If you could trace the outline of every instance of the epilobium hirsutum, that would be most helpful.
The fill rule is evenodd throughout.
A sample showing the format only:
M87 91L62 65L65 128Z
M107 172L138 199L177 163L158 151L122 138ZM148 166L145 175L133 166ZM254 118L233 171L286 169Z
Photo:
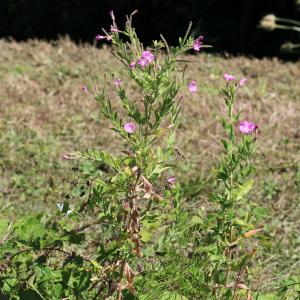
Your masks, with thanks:
M241 121L239 124L239 130L243 133L247 134L251 134L255 132L258 128L259 127L255 124L251 122L247 121Z
M133 123L127 123L124 125L124 129L127 133L131 133L130 134L135 132L136 128L136 125Z
M196 52L199 52L202 47L204 37L203 36L200 36L194 41L193 48Z
M202 36L195 40L186 34L184 39L180 39L179 46L170 48L163 36L161 41L154 41L151 50L146 50L140 42L131 24L132 14L128 19L124 30L119 30L113 12L109 12L113 22L109 33L103 28L104 35L97 38L111 40L116 50L115 55L126 69L127 75L137 86L141 94L141 100L138 104L127 95L125 83L121 85L121 79L115 80L115 84L118 88L117 93L123 109L122 113L114 110L105 90L95 96L96 100L100 103L103 114L112 122L113 130L119 134L128 149L123 151L128 156L118 158L104 152L88 151L81 157L100 160L109 165L115 172L110 179L102 179L97 182L97 189L102 206L107 207L102 218L109 220L111 226L115 226L114 237L117 241L116 246L118 250L115 257L111 258L111 268L115 270L110 276L119 284L111 290L121 296L123 290L127 289L134 293L133 283L137 272L132 272L130 281L125 273L125 266L132 271L140 261L143 254L143 250L155 229L146 224L160 224L163 219L171 221L171 216L176 214L171 212L176 206L169 205L178 199L180 191L175 176L169 177L167 181L169 185L164 188L160 187L160 180L174 151L174 132L177 127L180 105L179 89L185 84L184 77L184 67L180 73L176 68L178 56L188 50L199 51L202 46L203 38ZM195 93L197 89L196 81L194 80L187 85L191 93ZM159 145L158 141L161 136L161 132L165 132L166 143ZM168 56L161 53L164 47L167 51ZM126 41L121 40L124 35ZM147 235L147 240L142 238ZM97 203L93 205L101 205Z
M188 84L188 88L189 90L192 94L197 92L197 85L195 80L192 81Z

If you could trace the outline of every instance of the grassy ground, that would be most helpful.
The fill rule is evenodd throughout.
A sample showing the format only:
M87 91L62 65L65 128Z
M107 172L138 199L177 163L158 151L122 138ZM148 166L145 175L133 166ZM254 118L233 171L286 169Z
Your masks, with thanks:
M55 209L57 203L72 193L76 196L77 190L72 188L78 176L83 173L90 174L98 170L95 166L85 162L69 162L61 159L62 154L78 150L82 151L91 146L117 152L123 148L109 129L107 121L100 117L96 101L81 91L82 83L89 83L89 78L100 86L105 72L111 84L111 99L114 100L113 76L123 79L122 84L130 90L132 97L139 97L134 88L126 79L116 61L106 48L100 50L88 45L77 46L65 38L54 44L35 41L20 43L0 41L0 211L14 216L34 210L38 211ZM242 57L226 58L202 54L198 56L182 57L196 62L188 64L187 80L195 79L198 83L199 91L194 97L184 90L182 123L178 131L177 148L185 158L178 159L174 172L186 186L186 194L192 206L199 207L204 203L211 188L212 170L217 156L221 148L218 141L222 132L215 114L224 110L220 89L224 84L222 77L224 71L248 78L247 85L241 93L240 107L244 108L245 118L255 122L260 126L255 161L256 167L256 187L252 195L255 201L268 209L268 216L265 221L266 237L263 242L263 259L266 266L262 273L261 280L266 286L270 282L285 282L291 284L300 278L300 239L299 235L300 223L300 63L283 63L277 60L259 60Z

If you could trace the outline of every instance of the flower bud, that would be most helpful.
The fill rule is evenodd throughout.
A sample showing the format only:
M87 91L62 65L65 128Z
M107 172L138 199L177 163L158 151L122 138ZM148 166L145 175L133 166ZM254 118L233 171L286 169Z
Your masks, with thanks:
M276 27L276 16L272 14L271 14L264 16L260 22L260 27L266 30L271 31L275 29Z

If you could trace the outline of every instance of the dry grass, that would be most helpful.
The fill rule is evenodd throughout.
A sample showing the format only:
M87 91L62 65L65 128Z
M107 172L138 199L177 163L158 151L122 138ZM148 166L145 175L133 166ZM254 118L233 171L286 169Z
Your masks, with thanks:
M2 194L2 211L12 214L17 214L29 209L39 210L52 209L66 194L70 186L64 179L72 180L76 175L71 168L75 165L61 160L61 154L94 146L116 152L122 147L109 128L107 121L100 117L96 102L81 91L82 84L91 80L101 85L103 74L107 72L109 81L113 75L123 79L123 83L130 92L133 97L137 97L135 87L127 81L120 67L110 53L110 49L104 48L100 50L88 45L77 46L66 38L54 44L38 41L20 43L0 41L0 186ZM255 193L252 195L256 201L269 209L269 216L265 223L270 240L264 242L269 251L264 259L268 259L268 269L265 273L276 271L272 276L284 278L300 272L299 254L300 246L299 232L300 228L300 132L300 63L283 63L276 59L251 59L243 57L227 58L203 54L198 56L189 56L183 57L197 62L188 64L187 80L196 79L199 86L199 92L191 97L187 90L183 91L183 113L181 125L178 132L178 149L186 158L178 161L176 169L183 181L196 181L199 191L197 196L200 200L210 188L211 169L220 150L219 137L223 134L215 115L224 110L220 89L224 84L222 77L224 71L240 76L246 76L248 81L240 96L240 107L244 108L245 118L256 122L260 127L255 160L257 168ZM88 174L94 170L92 165L85 163L77 163L79 170ZM114 87L111 83L111 99L117 101L114 97Z

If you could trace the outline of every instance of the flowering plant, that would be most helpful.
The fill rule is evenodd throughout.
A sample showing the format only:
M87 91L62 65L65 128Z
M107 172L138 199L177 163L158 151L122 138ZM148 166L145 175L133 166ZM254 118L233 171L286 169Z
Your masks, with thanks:
M243 77L237 84L235 76L224 74L226 87L223 91L228 112L221 122L229 138L222 140L225 151L216 172L218 184L211 200L218 209L200 219L182 207L182 190L175 176L171 174L171 162L174 157L175 134L179 121L181 99L178 95L181 86L187 86L192 95L198 91L195 79L186 85L184 77L187 67L179 64L179 56L186 51L193 49L197 52L203 47L203 35L195 39L189 36L191 25L177 47L170 47L162 35L160 41L154 41L151 49L144 49L132 25L132 15L128 17L124 30L118 28L114 12L110 11L112 22L109 32L103 28L103 35L96 35L96 41L105 40L113 44L114 54L123 66L127 77L134 82L140 94L139 100L132 99L127 93L123 78L114 79L110 86L114 86L114 98L118 98L121 108L116 110L105 76L104 87L100 90L92 83L82 86L82 91L87 95L94 94L102 113L111 123L111 129L123 142L123 151L119 155L92 148L81 153L64 154L62 158L88 160L100 165L103 171L87 180L82 196L87 196L72 204L67 200L57 204L57 214L48 218L41 214L21 218L13 225L5 221L0 224L5 234L1 242L0 285L1 291L14 299L134 299L157 299L156 295L147 298L146 284L151 286L148 290L157 292L159 284L168 282L165 277L162 278L164 263L172 261L174 268L165 275L175 281L179 272L186 274L191 286L195 275L197 284L201 283L201 288L193 288L188 292L170 291L170 285L157 297L161 299L186 299L185 294L195 299L209 295L213 299L236 299L237 290L246 286L242 280L245 276L241 275L232 283L236 268L245 273L245 265L253 258L253 253L245 251L237 254L234 249L247 238L262 230L251 225L256 214L243 214L236 208L243 203L247 211L246 196L254 181L247 179L252 170L249 159L254 150L257 126L250 121L241 121L238 126L240 113L233 110L237 91L246 83ZM188 233L189 253L177 259L177 247L171 240L182 236ZM184 273L179 266L189 254L192 258L192 264L196 264L197 272L192 273L193 267ZM237 143L237 126L243 135ZM149 275L155 278L146 282ZM199 252L202 260L199 265ZM186 250L187 243L181 249ZM246 289L249 296L251 290ZM216 279L216 273L221 275Z
M258 126L251 121L239 121L242 111L236 111L236 98L241 86L245 84L245 79L237 81L236 77L225 73L224 78L226 82L226 86L223 90L227 112L220 120L227 137L221 140L224 148L224 152L215 171L216 180L215 190L210 197L209 205L203 212L203 206L198 210L190 212L183 210L165 239L165 244L161 246L160 251L170 253L160 267L156 266L156 270L159 269L159 277L150 272L143 282L147 289L147 282L157 281L163 276L166 284L173 294L178 294L177 290L169 287L180 287L182 295L187 296L191 299L243 299L252 300L255 295L251 286L251 270L256 253L256 246L250 238L262 231L264 227L256 225L265 214L264 209L249 201L247 196L253 187L254 181L249 177L254 169L251 163L250 158L254 151L257 134ZM150 291L148 295L149 299L154 299L156 294Z
M151 49L146 50L140 42L132 25L132 15L128 17L124 30L118 28L113 11L110 11L112 22L109 32L103 29L104 34L95 36L97 41L105 40L113 44L115 57L121 62L128 76L136 85L140 93L141 102L129 98L121 78L114 79L115 94L120 100L122 111L115 110L107 93L106 82L101 92L92 84L82 86L82 91L87 95L91 95L93 90L95 98L99 104L103 115L111 122L113 131L123 140L125 148L119 156L92 148L82 153L63 154L64 159L82 159L105 165L106 172L87 181L86 199L73 204L66 200L58 205L58 215L45 223L41 217L28 217L19 221L14 230L15 236L6 243L7 248L11 249L8 256L2 251L2 258L7 260L0 266L9 276L2 280L1 290L17 297L20 289L42 298L60 299L64 297L70 298L74 295L88 299L108 299L112 297L119 299L136 293L135 283L139 276L143 267L153 255L154 250L151 241L160 237L163 233L157 234L157 229L163 227L167 228L179 214L179 200L180 190L175 177L167 174L174 151L175 131L178 125L181 98L177 93L184 83L185 66L176 69L178 56L188 50L202 46L202 38L195 41L189 35L190 25L184 38L180 39L178 47L170 47L163 36L161 41L154 41ZM23 239L20 231L35 231ZM25 260L29 262L27 267L20 261Z
M200 45L203 38L194 41L189 35L190 26L184 38L180 39L178 47L170 47L162 35L162 41L154 41L152 49L145 50L139 41L132 25L132 18L133 14L129 17L124 30L118 28L114 14L110 12L113 24L109 33L103 29L107 41L111 41L116 50L115 57L122 63L128 75L137 85L141 93L142 102L138 103L129 99L123 86L119 79L117 93L124 111L123 116L112 108L111 102L104 89L94 96L100 105L103 115L112 122L113 129L124 141L127 147L125 156L117 158L107 153L96 150L88 151L77 155L82 158L104 162L112 169L113 173L110 178L96 180L94 184L94 196L89 201L86 207L93 207L106 208L101 214L101 221L108 222L113 229L114 236L110 227L108 235L113 239L118 241L109 261L106 259L100 263L109 265L112 271L109 277L115 285L109 284L108 289L111 295L117 294L120 299L125 289L135 294L134 279L138 274L137 267L147 256L149 249L145 246L152 238L154 232L160 227L171 221L177 215L179 205L178 201L179 189L174 176L166 178L164 174L168 169L168 162L173 155L175 132L178 122L181 98L177 96L180 88L184 83L184 68L179 72L175 70L178 56L188 50ZM166 56L160 52L163 48L167 51ZM98 275L102 278L108 274L103 272ZM196 91L194 81L191 93ZM122 36L126 37L128 41L124 43ZM168 184L161 184L164 180Z

